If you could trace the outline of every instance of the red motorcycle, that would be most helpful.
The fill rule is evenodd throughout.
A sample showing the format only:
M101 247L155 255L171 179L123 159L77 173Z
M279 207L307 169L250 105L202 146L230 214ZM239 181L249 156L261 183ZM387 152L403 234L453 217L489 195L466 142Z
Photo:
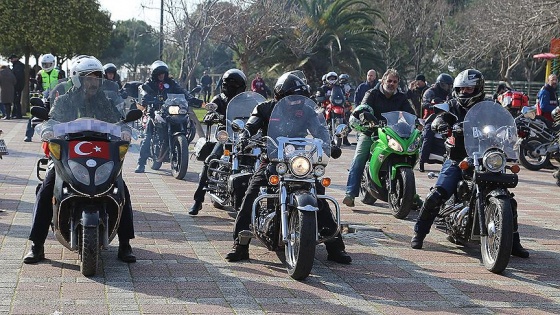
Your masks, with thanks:
M337 85L333 85L330 91L329 90L330 94L326 95L326 97L317 96L317 101L322 110L326 120L329 131L330 137L332 142L335 146L340 147L342 143L342 138L335 135L337 126L345 122L345 107L346 99L345 94L341 86Z

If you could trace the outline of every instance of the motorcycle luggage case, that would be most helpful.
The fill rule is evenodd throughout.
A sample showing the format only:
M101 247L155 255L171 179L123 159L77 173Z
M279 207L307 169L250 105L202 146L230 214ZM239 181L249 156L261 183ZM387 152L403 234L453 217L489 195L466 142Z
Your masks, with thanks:
M241 203L246 191L247 191L249 183L252 173L240 173L236 174L232 174L228 179L228 185L230 196L234 197L232 206L236 209L240 209ZM232 195L235 193L235 196Z
M508 91L499 96L498 97L498 101L505 107L509 107L519 109L521 108L529 105L528 96L523 93L524 92L516 91Z

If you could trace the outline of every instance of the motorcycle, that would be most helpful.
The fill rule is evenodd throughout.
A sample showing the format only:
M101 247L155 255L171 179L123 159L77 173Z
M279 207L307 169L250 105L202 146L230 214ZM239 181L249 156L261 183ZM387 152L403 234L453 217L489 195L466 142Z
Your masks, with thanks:
M232 98L227 107L226 114L226 128L217 132L216 138L224 147L224 152L222 156L211 160L208 165L208 184L207 189L214 207L220 209L230 206L237 210L239 209L251 176L258 167L260 162L259 158L262 146L257 140L249 140L252 145L244 145L240 140L240 134L243 130L246 123L256 105L267 100L261 95L254 92L244 92Z
M464 144L468 156L457 165L461 168L463 178L458 184L454 195L441 208L438 215L440 219L436 227L449 235L448 239L453 243L458 244L470 242L480 242L483 263L488 270L494 273L501 273L508 265L511 253L513 240L513 216L516 211L517 203L509 189L517 187L519 165L507 165L507 161L511 161L517 159L517 152L513 149L517 139L517 131L514 119L508 111L498 104L490 101L483 101L473 106L467 113L461 128L448 129L445 133L449 136L446 141L447 145L454 145L457 134L462 128L464 136ZM511 173L505 173L508 169Z
M0 158L1 160L4 155L8 155L9 153L7 147L7 146L4 139L0 138ZM3 131L3 130L0 129L0 136L2 135Z
M39 132L48 124L53 127L53 138L45 142L48 146L48 152L56 173L53 203L53 221L52 226L57 240L68 249L79 253L81 273L85 276L91 276L96 273L101 249L106 249L117 233L125 198L124 185L122 178L122 165L130 143L121 139L121 124L133 121L140 118L142 114L140 110L131 110L120 123L114 124L90 118L82 118L62 124L51 120L37 127ZM47 109L40 107L31 107L32 115L43 120L49 120Z
M335 146L340 147L342 143L342 137L335 136L338 125L343 124L345 120L345 114L346 96L341 86L334 84L327 99L319 95L315 98L317 99L325 117L331 138L331 140Z
M314 111L314 102L310 99L302 96L294 95L281 99L275 106L271 115L268 128L266 158L270 162L267 166L267 174L269 174L269 185L262 187L258 197L254 201L252 209L251 231L240 231L240 243L249 242L244 240L250 237L255 237L271 251L277 251L284 247L285 259L288 274L295 280L305 279L310 273L314 262L316 245L333 238L340 231L340 208L335 199L329 196L317 194L317 185L330 186L330 178L324 176L331 149L331 141L325 125L324 117ZM320 200L333 205L335 210L333 216L337 225L336 231L319 231L317 223L317 215Z
M164 162L170 162L172 174L176 179L183 179L187 172L188 166L189 149L188 147L195 134L195 126L189 115L188 110L189 105L184 94L168 94L167 98L164 102L161 95L157 102L162 103L160 109L154 111L154 117L149 116L148 120L152 121L155 128L150 128L152 133L150 148L150 154L148 158L148 164L152 170L159 170Z
M394 217L401 219L406 218L414 204L416 191L413 167L418 159L421 142L420 132L416 127L416 116L406 112L394 111L381 114L387 121L381 123L378 129L378 135L371 147L371 153L370 162L365 167L361 185L362 201L367 204L372 204L378 199L389 203Z
M518 141L515 147L518 152L521 165L530 170L535 171L550 166L550 158L560 160L560 147L558 141L560 137L560 126L553 124L541 116L536 116L536 110L531 107L523 107L520 114L515 119L518 130Z

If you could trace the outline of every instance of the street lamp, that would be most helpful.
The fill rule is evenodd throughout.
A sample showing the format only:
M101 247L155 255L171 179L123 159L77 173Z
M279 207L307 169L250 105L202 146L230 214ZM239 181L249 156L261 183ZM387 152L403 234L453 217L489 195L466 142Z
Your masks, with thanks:
M160 9L161 7L160 14L160 27L159 46L159 59L162 60L163 58L163 15L164 11L163 7L164 3L164 0L161 0L161 4Z

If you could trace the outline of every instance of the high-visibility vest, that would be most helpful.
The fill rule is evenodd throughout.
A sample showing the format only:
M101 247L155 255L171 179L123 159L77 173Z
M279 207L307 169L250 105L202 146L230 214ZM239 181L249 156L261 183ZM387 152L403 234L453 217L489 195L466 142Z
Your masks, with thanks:
M49 90L54 88L58 82L59 71L57 69L53 69L50 73L45 72L47 71L41 70L40 72L42 80L42 87L44 91Z

